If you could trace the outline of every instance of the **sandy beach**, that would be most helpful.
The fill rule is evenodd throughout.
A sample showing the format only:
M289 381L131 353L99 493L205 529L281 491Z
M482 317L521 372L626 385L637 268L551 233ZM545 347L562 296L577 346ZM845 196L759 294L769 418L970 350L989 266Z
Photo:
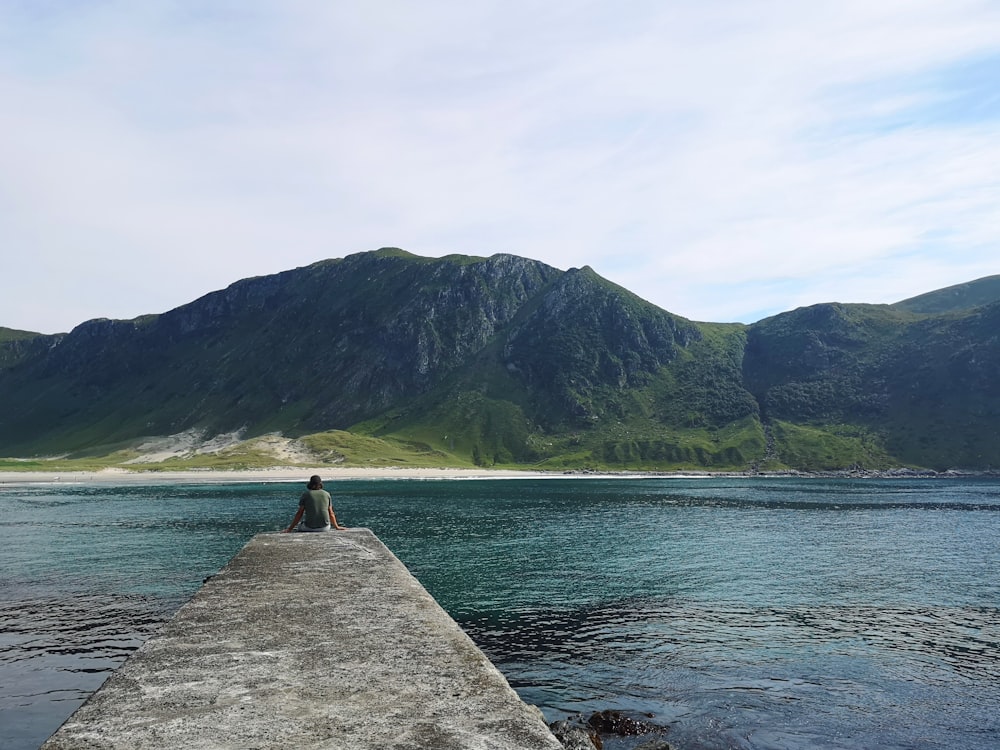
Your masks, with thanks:
M0 471L0 485L48 483L121 485L125 484L204 483L306 482L311 475L318 473L326 483L341 480L413 480L560 479L709 479L758 477L763 478L833 478L878 479L923 478L946 479L1000 476L997 471L939 471L903 468L880 471L836 470L824 472L802 472L791 470L750 474L745 472L675 471L545 471L493 469L383 467L324 467L315 468L283 467L241 470L131 470L119 468L111 468L89 472Z
M475 479L542 478L565 477L564 473L511 470L413 468L336 468L332 467L312 468L277 467L255 470L130 471L116 468L92 472L39 472L35 471L15 472L0 472L0 484L64 483L69 484L159 484L165 482L192 483L234 483L307 481L312 474L318 474L327 482L362 479Z

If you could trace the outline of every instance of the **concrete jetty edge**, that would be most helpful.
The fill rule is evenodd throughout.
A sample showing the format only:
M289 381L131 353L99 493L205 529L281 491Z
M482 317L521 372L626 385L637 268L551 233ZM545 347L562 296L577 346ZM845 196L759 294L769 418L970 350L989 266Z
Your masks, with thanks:
M261 534L253 538L219 573L210 579L158 634L144 644L42 745L42 750L97 748L319 748L473 750L557 750L562 747L549 730L539 710L524 703L487 658L396 557L369 529L315 534Z

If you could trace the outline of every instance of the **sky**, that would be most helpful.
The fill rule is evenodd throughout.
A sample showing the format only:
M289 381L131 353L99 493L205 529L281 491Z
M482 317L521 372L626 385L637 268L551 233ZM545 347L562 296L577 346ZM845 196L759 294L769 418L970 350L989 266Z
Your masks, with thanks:
M585 266L666 310L696 321L747 322L820 301L890 303L1000 272L1000 5L996 0L614 0L364 0L176 0L0 0L0 326L45 333L67 331L85 320L164 312L237 281L391 245L421 256L516 254L566 269Z

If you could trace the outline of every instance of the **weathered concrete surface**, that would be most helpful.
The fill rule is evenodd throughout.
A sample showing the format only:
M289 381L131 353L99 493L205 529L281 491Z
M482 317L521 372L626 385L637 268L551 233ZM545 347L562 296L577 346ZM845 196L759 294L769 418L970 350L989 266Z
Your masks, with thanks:
M258 535L189 601L159 634L145 644L42 746L44 750L79 748L386 748L483 749L560 749L538 710L523 704L500 673L385 546L366 528L339 532Z

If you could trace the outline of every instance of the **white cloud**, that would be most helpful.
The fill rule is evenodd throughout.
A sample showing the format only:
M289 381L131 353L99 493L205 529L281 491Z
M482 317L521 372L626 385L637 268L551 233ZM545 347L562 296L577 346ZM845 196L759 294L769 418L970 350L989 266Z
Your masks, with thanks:
M391 244L422 255L517 253L563 268L585 265L673 312L701 320L748 320L804 304L830 300L886 302L1000 271L993 260L1000 221L1000 106L982 100L983 67L1000 71L1000 6L972 1L803 4L787 0L542 4L519 2L333 4L309 1L191 5L164 2L0 6L0 128L0 203L7 288L0 300L0 325L46 331L65 330L91 316L126 317L170 308L239 279Z

